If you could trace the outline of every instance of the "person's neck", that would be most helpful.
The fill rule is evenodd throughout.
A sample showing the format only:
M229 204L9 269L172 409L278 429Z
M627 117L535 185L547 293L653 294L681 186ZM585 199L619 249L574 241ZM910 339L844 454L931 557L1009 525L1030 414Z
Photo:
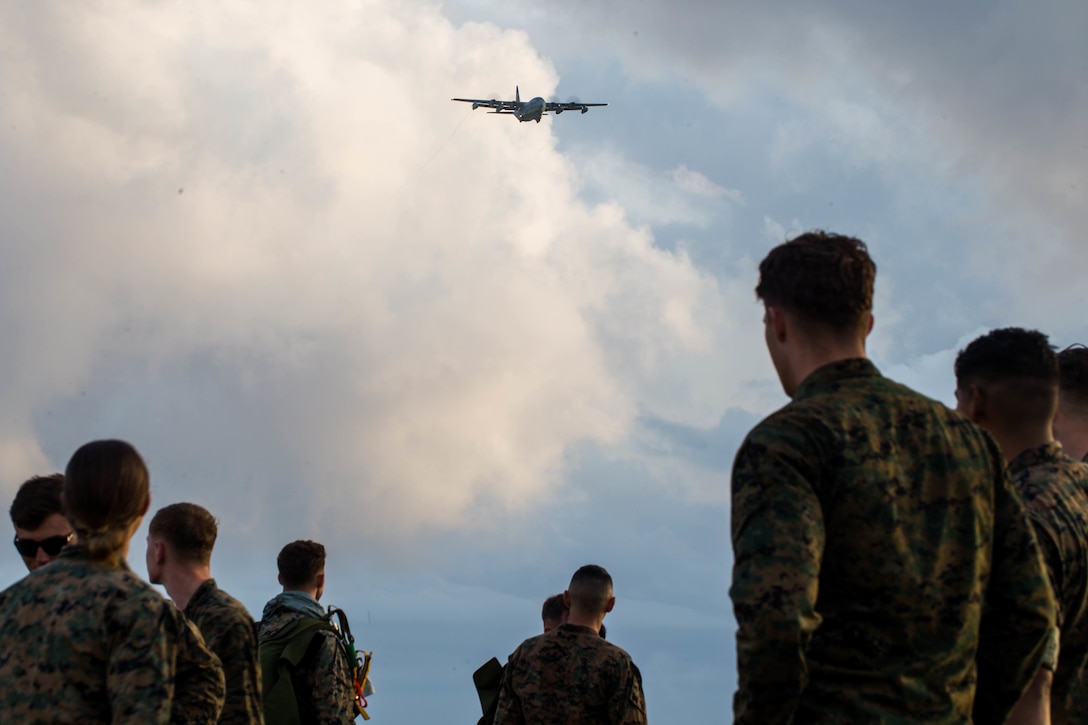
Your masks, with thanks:
M806 346L796 350L791 361L791 368L794 380L793 391L797 389L803 381L819 369L831 364L852 359L865 358L866 354L863 342L855 344L826 344Z
M184 611L196 591L207 581L212 578L209 566L174 566L164 573L162 583L178 609Z
M1010 463L1026 451L1046 445L1054 441L1050 427L1018 431L1014 430L990 429L991 433L998 444L1007 462Z
M1067 455L1077 460L1083 460L1088 453L1088 426L1084 426L1083 429L1078 429L1064 433L1061 442L1063 449Z
M566 623L579 626L588 627L599 634L600 628L605 616L605 613L595 614L577 613L572 609Z

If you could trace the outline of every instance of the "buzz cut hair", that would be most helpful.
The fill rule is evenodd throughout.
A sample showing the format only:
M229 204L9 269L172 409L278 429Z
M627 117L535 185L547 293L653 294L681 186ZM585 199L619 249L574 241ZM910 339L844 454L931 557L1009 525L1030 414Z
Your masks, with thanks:
M326 550L322 544L309 540L298 540L285 545L277 557L278 572L284 586L295 588L307 586L313 583L318 575L324 572L326 556Z
M958 353L954 366L957 388L965 391L971 384L989 389L998 406L998 414L1017 427L1024 424L1035 425L1052 419L1057 407L1059 380L1059 367L1056 353L1047 336L1039 331L1020 328L1000 328L979 337Z
M1079 412L1088 418L1088 347L1082 344L1074 344L1062 350L1058 355L1060 398L1063 410L1070 408Z
M64 476L61 472L45 476L34 476L20 485L9 511L14 526L27 530L34 530L41 526L52 514L63 514L61 494L64 486Z
M175 503L160 509L154 516L149 525L149 534L167 543L178 557L188 562L203 565L209 565L218 531L216 519L204 507L191 503Z
M835 334L865 334L867 322L866 313L871 312L876 269L865 243L854 237L817 230L801 234L771 250L759 265L760 278L755 291L758 299L768 306L782 308L811 324L825 329Z
M591 564L580 567L573 575L568 590L571 600L572 608L576 607L584 611L596 614L606 612L609 600L613 597L613 584L611 576L603 567Z

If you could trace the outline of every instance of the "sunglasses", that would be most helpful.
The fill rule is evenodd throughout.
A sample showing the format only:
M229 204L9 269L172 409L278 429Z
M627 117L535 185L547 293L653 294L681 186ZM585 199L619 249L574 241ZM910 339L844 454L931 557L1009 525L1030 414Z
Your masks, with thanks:
M32 558L36 556L39 546L49 556L54 557L58 555L66 544L70 542L75 533L68 534L49 537L40 541L31 539L20 539L17 535L14 540L14 544L20 555L26 558Z

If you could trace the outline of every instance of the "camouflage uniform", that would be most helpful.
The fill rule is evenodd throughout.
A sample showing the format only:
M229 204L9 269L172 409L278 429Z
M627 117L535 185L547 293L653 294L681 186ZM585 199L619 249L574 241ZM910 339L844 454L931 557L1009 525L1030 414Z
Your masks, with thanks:
M1082 683L1074 687L1074 677L1088 665L1088 466L1064 455L1061 445L1056 442L1022 452L1010 463L1009 470L1012 481L1023 500L1044 556L1058 603L1058 625L1061 631L1058 665L1055 673L1051 700L1055 723L1086 722L1088 692ZM1066 707L1082 716L1069 720Z
M591 628L566 623L548 633L525 640L511 655L504 671L494 725L597 725L645 725L646 709L638 670L627 652L602 638Z
M335 632L320 630L315 633L315 639L320 642L308 657L309 665L294 674L292 678L294 691L299 703L300 722L310 725L339 725L355 722L354 705L355 691L346 651ZM312 616L321 609L314 599L315 612L306 612L278 603L278 599L273 599L265 607L259 627L260 640L272 638L300 618Z
M184 614L198 627L207 645L221 660L226 680L226 701L219 719L219 724L248 723L263 723L260 686L261 681L259 663L256 625L244 606L228 594L218 588L214 579L209 579L200 586L188 602Z
M173 706L183 706L187 723L214 723L223 704L223 675L217 659L204 645L202 639L175 607L133 574L124 561L112 565L92 563L81 546L69 546L48 566L36 570L0 594L0 723L169 723Z
M994 440L955 412L881 376L869 360L853 359L821 367L802 382L790 403L755 427L738 451L732 475L732 533L735 557L731 594L736 614L739 687L734 700L736 723L818 722L823 723L1000 723L1038 670L1048 642L1055 638L1055 604L1038 546L1020 501L1004 473L1004 463Z

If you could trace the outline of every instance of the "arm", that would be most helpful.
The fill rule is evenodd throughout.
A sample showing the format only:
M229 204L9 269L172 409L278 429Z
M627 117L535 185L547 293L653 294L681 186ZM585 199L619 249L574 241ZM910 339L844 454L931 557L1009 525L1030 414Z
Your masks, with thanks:
M644 696L641 685L641 677L636 666L632 662L628 662L628 666L621 671L618 686L614 688L609 706L611 722L617 725L646 725L647 721Z
M170 719L172 723L191 725L202 723L213 724L217 722L225 701L225 678L219 658L208 649L198 629L181 613L170 606L175 624L178 644L176 661L175 694Z
M979 723L1002 723L1035 676L1044 660L1047 648L1056 635L1056 605L1040 550L1020 499L1003 471L995 474L994 519L994 539L991 574L982 614L977 656L978 680L972 719Z
M214 648L222 663L226 681L226 701L220 717L221 721L262 723L261 685L256 632L252 621L236 619L222 633L214 644Z
M177 645L169 610L172 606L157 596L149 593L124 603L107 624L113 629L106 673L108 693L113 723L165 723L169 721L174 690L175 661Z
M738 690L734 699L735 723L790 723L808 680L805 653L820 619L815 609L821 560L825 541L822 509L811 484L817 455L806 452L802 433L786 430L771 430L764 423L753 431L737 453L732 476L732 534L735 558L731 591L737 623Z
M497 708L494 720L494 725L525 725L525 719L520 700L514 690L512 682L513 671L518 659L518 653L516 650L510 657L504 669L500 689Z

